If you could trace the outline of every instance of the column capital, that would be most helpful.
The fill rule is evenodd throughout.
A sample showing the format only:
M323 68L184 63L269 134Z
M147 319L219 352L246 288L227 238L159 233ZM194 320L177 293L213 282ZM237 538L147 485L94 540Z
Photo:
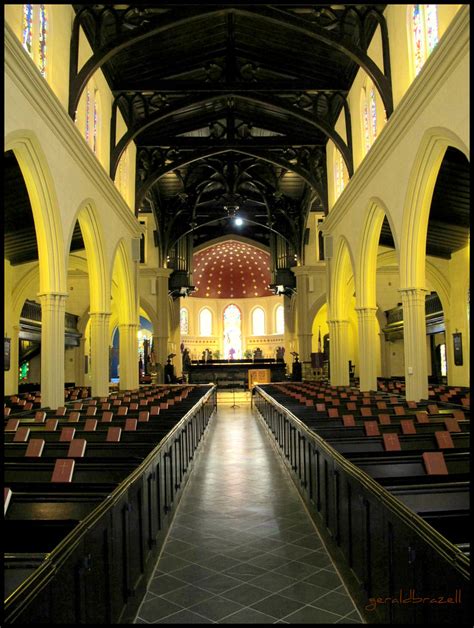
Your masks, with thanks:
M129 328L138 328L140 324L136 323L119 323L118 325L119 329L122 328L122 329Z
M302 276L306 276L308 275L315 270L314 267L308 266L295 266L290 269L296 277Z
M111 312L89 312L89 316L91 320L100 321L107 321L107 323L111 316Z
M158 268L154 270L156 278L164 278L168 279L172 273L174 269L166 268Z
M365 313L369 313L373 312L374 313L376 312L378 308L377 307L367 306L361 306L357 307L357 306L354 308L356 312L363 314Z
M42 304L52 304L56 303L60 304L65 303L68 297L68 293L56 292L48 292L44 293L37 293L37 295L41 301Z
M407 287L403 288L399 288L398 291L402 296L419 296L423 295L424 296L430 292L429 290L423 287Z
M402 304L406 307L412 306L417 307L422 307L424 308L426 296L430 292L426 289L422 288L403 288L399 290L402 300Z

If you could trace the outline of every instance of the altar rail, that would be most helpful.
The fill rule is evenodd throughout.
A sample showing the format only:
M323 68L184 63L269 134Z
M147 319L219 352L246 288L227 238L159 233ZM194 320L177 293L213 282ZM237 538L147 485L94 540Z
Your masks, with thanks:
M101 500L99 504L45 557L30 556L31 566L39 566L5 601L4 623L87 624L132 623L146 590L175 511L192 468L193 460L209 421L216 407L216 389L214 385L179 421L127 478ZM90 487L87 495L75 490L75 485L70 484L70 498L99 499ZM5 565L19 568L28 557L22 554L17 556L5 556ZM103 463L107 468L107 459Z
M332 557L367 623L436 624L440 623L467 624L470 616L470 600L469 561L458 548L369 476L345 458L257 385L255 389L255 405L296 485L315 521ZM416 602L426 596L435 601ZM445 603L438 601L442 595ZM445 601L452 596L452 602Z

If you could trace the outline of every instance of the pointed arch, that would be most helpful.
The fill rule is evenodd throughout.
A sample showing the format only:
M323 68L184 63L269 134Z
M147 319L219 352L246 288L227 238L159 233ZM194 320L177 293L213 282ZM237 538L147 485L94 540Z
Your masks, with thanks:
M400 241L400 288L423 288L425 284L425 266L427 231L433 193L440 167L447 148L451 146L460 150L469 160L469 152L463 141L449 129L439 127L427 129L422 139L412 167L408 183L404 206L402 229Z
M115 286L112 284L112 295L116 303L118 316L120 323L131 323L138 324L138 307L135 298L135 292L133 268L133 262L123 237L117 244L113 257L112 276Z
M395 251L398 266L398 244L391 215L387 208L381 199L375 197L370 199L363 226L361 243L357 258L357 281L356 285L357 307L376 307L376 276L378 253L379 240L383 222L385 217L387 217L395 243Z
M334 260L333 272L331 274L329 309L331 319L338 320L347 320L349 299L348 298L349 291L355 280L355 270L354 258L349 243L345 237L341 236L338 243Z
M98 211L92 199L85 199L80 205L70 226L70 231L68 235L66 251L70 251L71 242L76 222L76 219L79 223L85 246L89 279L90 301L91 312L105 312L110 310L110 282L105 253L104 239L103 230Z
M6 135L4 151L12 150L17 160L24 179L32 209L38 249L40 281L39 293L66 293L66 257L64 253L64 238L56 191L53 180L45 154L34 133L28 130L18 130Z
M266 318L264 309L261 306L257 306L252 309L251 314L251 323L252 335L257 336L261 336L266 334Z

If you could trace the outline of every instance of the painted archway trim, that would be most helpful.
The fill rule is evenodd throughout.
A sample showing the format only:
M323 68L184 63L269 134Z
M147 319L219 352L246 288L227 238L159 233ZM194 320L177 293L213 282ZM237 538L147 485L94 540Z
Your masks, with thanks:
M378 198L371 198L364 222L360 248L358 254L358 267L356 289L357 308L376 307L376 275L378 251L380 234L384 218L387 217L394 239L398 264L398 244L395 237L395 233L391 216L383 202Z
M118 243L114 253L111 279L113 287L117 286L116 290L112 289L112 294L115 298L118 315L120 324L138 324L138 305L135 298L135 287L133 263L130 255L127 251L125 242L122 238Z
M39 291L43 294L47 293L66 294L66 257L64 253L64 241L56 191L46 157L34 133L28 130L18 130L8 135L5 140L5 151L12 150L18 162L24 179L31 205L34 221L38 249L39 263Z
M351 280L355 277L354 267L355 269L354 257L348 241L344 236L340 236L337 245L336 253L331 274L328 310L331 320L347 320L348 312L348 291Z
M400 289L423 288L425 284L425 264L427 232L433 192L444 155L448 147L453 147L459 149L469 160L469 152L461 139L448 129L439 127L426 130L412 166L404 205L402 229L400 243Z
M79 222L85 246L89 279L90 307L92 312L110 312L110 276L105 257L103 229L94 203L92 199L86 199L81 204L76 214L76 219L72 220L68 243L68 249L69 251L76 220L80 221Z

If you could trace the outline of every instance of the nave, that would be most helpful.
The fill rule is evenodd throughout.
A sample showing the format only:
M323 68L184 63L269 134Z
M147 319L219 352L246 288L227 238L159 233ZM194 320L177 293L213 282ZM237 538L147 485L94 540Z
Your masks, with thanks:
M235 405L231 393L218 393L218 411L211 420L198 458L180 504L135 623L345 623L361 623L361 619L338 574L304 505L255 413L251 410L249 397L240 395Z

